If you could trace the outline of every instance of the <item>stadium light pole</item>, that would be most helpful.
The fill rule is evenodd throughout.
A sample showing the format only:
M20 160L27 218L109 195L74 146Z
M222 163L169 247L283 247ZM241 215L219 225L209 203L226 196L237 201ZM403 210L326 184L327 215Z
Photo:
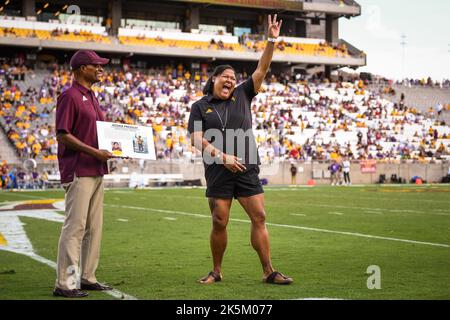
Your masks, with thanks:
M403 32L400 37L401 37L401 41L400 44L402 47L402 75L403 79L402 80L406 78L405 75L405 48L407 43L406 42L406 36Z

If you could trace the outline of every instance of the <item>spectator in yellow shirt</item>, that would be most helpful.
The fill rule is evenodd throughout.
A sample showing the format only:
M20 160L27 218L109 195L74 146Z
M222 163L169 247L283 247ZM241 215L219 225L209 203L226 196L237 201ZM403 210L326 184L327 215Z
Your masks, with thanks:
M33 158L36 158L39 154L41 150L42 147L40 143L36 141L32 146L33 156Z

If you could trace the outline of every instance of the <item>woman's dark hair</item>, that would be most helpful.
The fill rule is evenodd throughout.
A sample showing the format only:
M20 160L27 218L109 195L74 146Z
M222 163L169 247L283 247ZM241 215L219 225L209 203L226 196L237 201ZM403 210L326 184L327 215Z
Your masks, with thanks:
M213 89L214 85L212 81L212 78L222 74L225 70L230 69L234 71L232 72L235 72L234 68L232 66L228 65L218 65L214 70L212 74L208 79L203 89L203 94L213 94Z

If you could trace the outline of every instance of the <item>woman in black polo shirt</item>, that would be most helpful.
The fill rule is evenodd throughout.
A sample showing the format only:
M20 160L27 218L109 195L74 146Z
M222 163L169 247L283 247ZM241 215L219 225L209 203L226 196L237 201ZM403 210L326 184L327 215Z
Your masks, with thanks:
M213 260L213 270L198 282L205 284L222 281L221 265L227 242L227 226L233 197L237 199L250 218L252 223L251 234L251 244L258 254L263 268L263 281L267 283L282 284L290 284L294 280L273 269L271 262L268 233L265 223L264 196L262 187L258 176L260 164L255 141L252 131L251 101L256 95L268 71L272 58L276 39L279 35L282 21L277 22L276 14L272 20L269 14L268 21L268 39L266 47L252 76L236 87L235 69L228 65L218 66L208 80L203 91L205 95L202 99L193 104L190 116L188 129L191 135L191 142L197 149L202 151L205 168L205 176L207 184L206 196L208 197L212 218L212 229L210 237L210 241Z

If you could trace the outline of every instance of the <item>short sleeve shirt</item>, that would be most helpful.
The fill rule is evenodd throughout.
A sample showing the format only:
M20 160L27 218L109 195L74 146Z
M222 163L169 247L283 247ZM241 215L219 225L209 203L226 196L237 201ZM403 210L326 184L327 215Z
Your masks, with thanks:
M58 133L67 133L71 134L84 143L94 148L98 148L96 121L105 121L104 116L100 108L99 103L92 90L85 87L74 81L73 85L59 96L57 101L56 116L56 129ZM58 143L58 160L61 177L61 183L68 183L73 181L74 175L78 177L102 176L108 173L107 162L102 162L91 156L85 153L73 150L67 147L62 143Z
M212 94L208 94L192 105L188 126L189 133L200 131L204 132L204 137L217 148L223 152L234 155L242 159L242 163L249 169L260 164L260 162L255 140L252 130L252 125L251 102L255 96L253 79L251 77L236 87L229 99L225 100L215 99ZM220 134L223 140L217 139Z

